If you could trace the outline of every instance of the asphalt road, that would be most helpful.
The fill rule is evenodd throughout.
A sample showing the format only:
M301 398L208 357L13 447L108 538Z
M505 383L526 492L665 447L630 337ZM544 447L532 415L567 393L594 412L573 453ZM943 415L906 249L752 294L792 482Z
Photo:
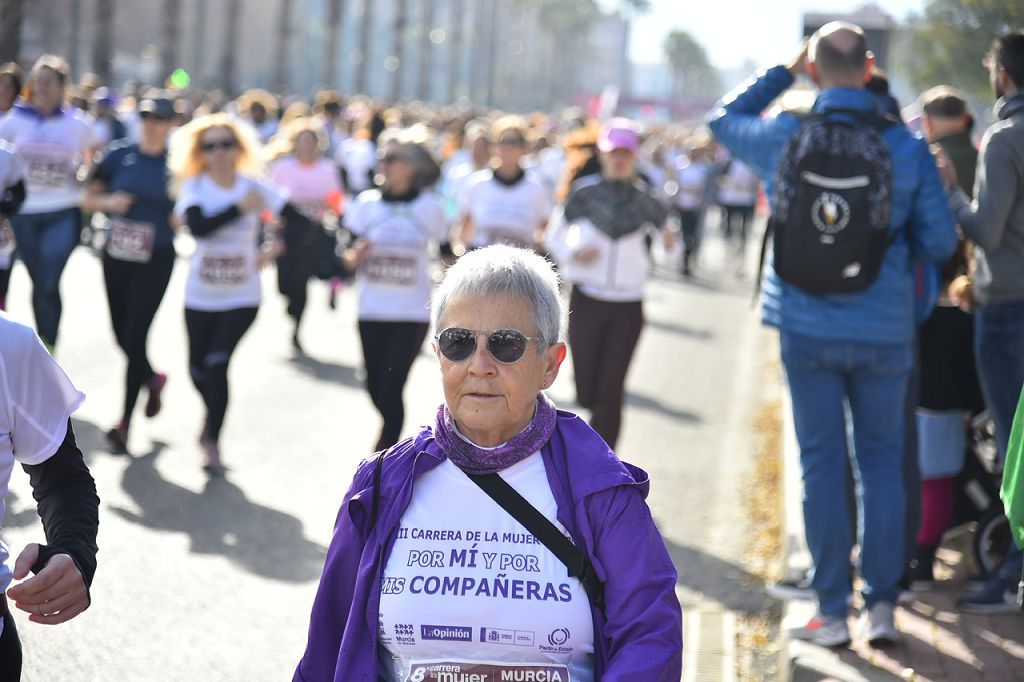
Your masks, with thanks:
M88 399L73 419L102 498L99 566L90 610L72 622L53 628L18 620L25 651L25 680L288 680L304 646L309 611L337 508L357 463L370 452L380 423L359 381L360 358L353 291L345 290L336 311L327 310L325 286L314 282L303 338L308 357L294 357L283 302L274 289L271 272L264 273L266 295L257 321L241 344L231 367L232 401L222 442L229 473L225 479L209 479L199 468L200 400L187 378L182 297L186 262L180 260L150 337L151 361L170 376L163 413L151 420L136 416L128 456L110 454L102 435L118 418L124 363L110 331L99 259L83 247L74 254L63 279L65 310L56 357ZM698 276L685 283L667 263L659 266L647 292L646 325L630 374L620 456L649 470L653 481L649 502L680 573L678 593L686 611L756 612L766 606L744 564L746 491L751 464L750 423L764 394L762 367L775 353L773 335L761 328L751 300L751 278L739 279L720 242L709 237ZM416 361L406 393L408 433L431 420L442 395L435 361L426 348ZM4 537L15 555L25 543L42 539L25 474L15 471ZM18 264L11 286L10 313L22 321L31 321L27 274ZM550 394L558 405L573 409L571 366L568 362Z

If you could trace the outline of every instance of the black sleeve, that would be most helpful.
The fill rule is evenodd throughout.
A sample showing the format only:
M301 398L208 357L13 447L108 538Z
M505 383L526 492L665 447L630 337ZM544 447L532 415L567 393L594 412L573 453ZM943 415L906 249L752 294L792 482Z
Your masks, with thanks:
M241 212L236 204L213 216L206 217L199 206L190 206L185 213L185 221L194 236L206 236L241 216Z
M64 441L53 456L38 465L21 465L28 475L44 530L47 544L40 546L39 557L32 570L38 574L53 555L64 553L70 556L80 571L87 587L91 585L97 567L98 498L94 481L86 465L81 451L76 443L70 419Z
M284 220L283 237L286 245L290 247L294 245L304 243L308 241L311 234L312 222L305 216L296 209L294 205L289 202L284 205L279 215Z
M26 188L23 180L19 180L17 183L5 189L0 197L0 214L11 216L17 213L26 197Z

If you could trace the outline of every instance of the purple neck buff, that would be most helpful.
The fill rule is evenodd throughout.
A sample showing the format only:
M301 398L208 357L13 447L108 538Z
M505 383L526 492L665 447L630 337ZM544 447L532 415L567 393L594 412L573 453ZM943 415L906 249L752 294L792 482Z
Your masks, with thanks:
M494 449L486 449L476 446L459 436L450 412L444 403L438 408L434 435L443 452L453 463L467 474L476 475L497 473L525 459L539 450L550 438L555 429L557 414L554 404L542 392L538 397L535 415L525 429L506 443Z

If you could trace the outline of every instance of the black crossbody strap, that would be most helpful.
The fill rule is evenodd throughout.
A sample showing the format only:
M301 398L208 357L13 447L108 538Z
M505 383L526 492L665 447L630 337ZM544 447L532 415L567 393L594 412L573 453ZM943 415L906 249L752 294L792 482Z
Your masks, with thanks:
M604 586L598 578L592 563L586 553L576 546L547 518L542 514L511 486L497 474L475 475L466 475L500 506L521 524L566 566L569 576L579 579L594 606L604 613Z

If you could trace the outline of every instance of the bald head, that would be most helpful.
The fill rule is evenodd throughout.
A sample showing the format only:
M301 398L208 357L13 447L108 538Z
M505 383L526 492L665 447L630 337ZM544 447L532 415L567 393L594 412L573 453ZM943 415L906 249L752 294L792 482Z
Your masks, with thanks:
M851 23L836 21L827 24L814 33L810 41L808 52L808 61L812 68L812 74L823 87L863 87L870 58L864 34L861 28Z

